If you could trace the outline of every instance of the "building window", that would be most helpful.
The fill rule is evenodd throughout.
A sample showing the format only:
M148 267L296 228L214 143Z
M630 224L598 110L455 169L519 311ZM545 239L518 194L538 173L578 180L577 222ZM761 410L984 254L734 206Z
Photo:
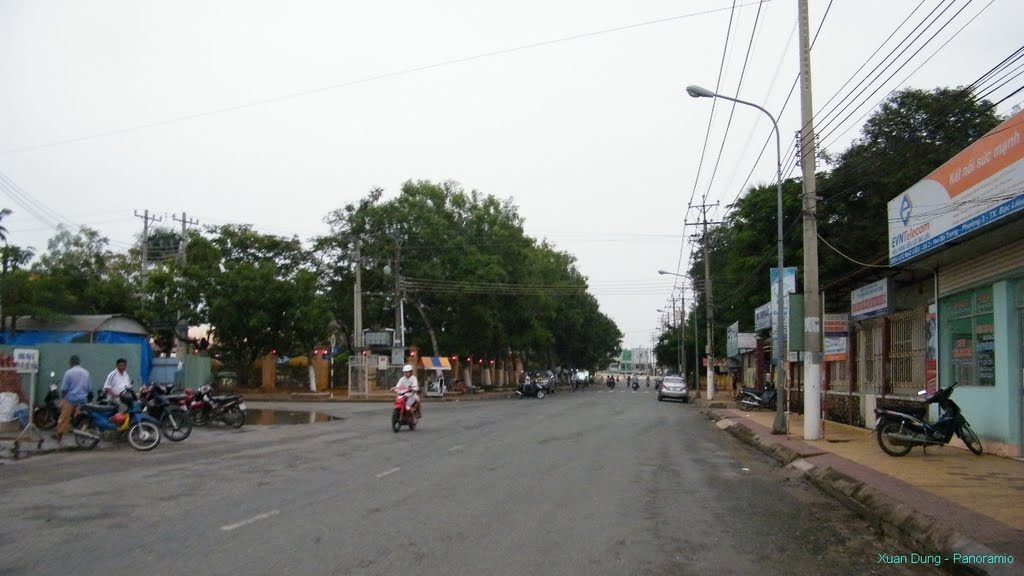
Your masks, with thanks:
M948 359L943 363L952 368L953 382L961 385L984 386L995 386L995 357L996 353L993 310L993 293L991 285L980 289L965 291L943 300L941 312L946 328L942 331L945 339L944 346L948 351Z
M912 394L924 387L925 345L924 331L927 311L926 306L891 315L890 334L890 380L894 393Z

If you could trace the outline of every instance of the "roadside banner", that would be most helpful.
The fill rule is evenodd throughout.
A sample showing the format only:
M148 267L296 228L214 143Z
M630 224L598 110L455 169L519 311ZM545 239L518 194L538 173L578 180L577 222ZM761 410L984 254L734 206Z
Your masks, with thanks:
M848 350L849 314L825 314L824 325L824 361L841 361L848 359Z

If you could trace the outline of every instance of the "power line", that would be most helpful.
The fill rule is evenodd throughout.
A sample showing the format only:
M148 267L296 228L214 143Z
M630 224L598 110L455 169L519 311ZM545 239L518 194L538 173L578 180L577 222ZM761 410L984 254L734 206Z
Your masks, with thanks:
M753 6L755 2L737 5L735 0L731 8L717 8L608 28L510 47L437 62L430 64L410 67L311 89L301 90L282 95L260 99L249 102L142 124L39 144L23 146L0 151L0 155L29 151L86 141L199 119L230 112L254 108L270 104L279 103L318 94L383 80L518 52L629 30L713 14L727 10L734 11L738 7Z

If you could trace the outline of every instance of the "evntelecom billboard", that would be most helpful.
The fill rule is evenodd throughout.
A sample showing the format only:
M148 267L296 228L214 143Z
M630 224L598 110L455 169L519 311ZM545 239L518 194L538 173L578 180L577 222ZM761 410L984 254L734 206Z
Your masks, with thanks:
M1021 134L1024 129L1024 110L1008 119L955 156L888 204L889 262L893 265L915 258L952 240L1024 210L1024 141Z

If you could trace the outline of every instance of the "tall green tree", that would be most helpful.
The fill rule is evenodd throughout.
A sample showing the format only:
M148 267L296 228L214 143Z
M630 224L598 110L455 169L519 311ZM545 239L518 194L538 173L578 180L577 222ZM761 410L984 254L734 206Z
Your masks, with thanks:
M40 277L33 285L36 292L36 309L42 315L97 314L130 313L136 306L138 294L137 273L125 254L117 254L108 248L109 240L93 229L84 226L73 232L64 227L58 228L57 233L48 242L47 249L32 266L32 271Z
M511 202L473 191L467 192L455 182L408 181L395 199L383 200L383 190L375 189L358 202L332 212L327 219L332 234L317 239L318 265L326 275L329 293L339 295L333 303L337 317L351 318L355 242L360 241L364 299L364 325L390 328L394 323L394 277L384 272L386 264L392 271L397 265L403 278L403 296L414 306L406 308L407 342L432 351L431 332L439 342L440 353L464 356L503 358L512 350L549 367L603 361L617 349L622 336L588 293L585 279L576 271L574 259L526 236L517 209Z
M818 205L818 233L846 255L842 256L824 245L819 245L819 277L823 286L859 267L846 257L865 263L884 263L887 255L887 203L1001 122L990 102L976 99L968 90L941 88L930 91L909 89L894 94L866 121L860 137L842 153L826 157L833 170L818 174L818 194L824 198ZM707 238L713 282L715 355L725 355L725 327L738 319L745 330L752 322L754 308L770 300L769 269L776 265L777 193L773 183L751 187L735 204L723 224L709 230ZM801 180L793 179L783 182L784 256L785 266L802 266ZM704 285L704 255L697 250L688 274L698 288ZM696 304L699 317L707 314L705 298L701 297Z

